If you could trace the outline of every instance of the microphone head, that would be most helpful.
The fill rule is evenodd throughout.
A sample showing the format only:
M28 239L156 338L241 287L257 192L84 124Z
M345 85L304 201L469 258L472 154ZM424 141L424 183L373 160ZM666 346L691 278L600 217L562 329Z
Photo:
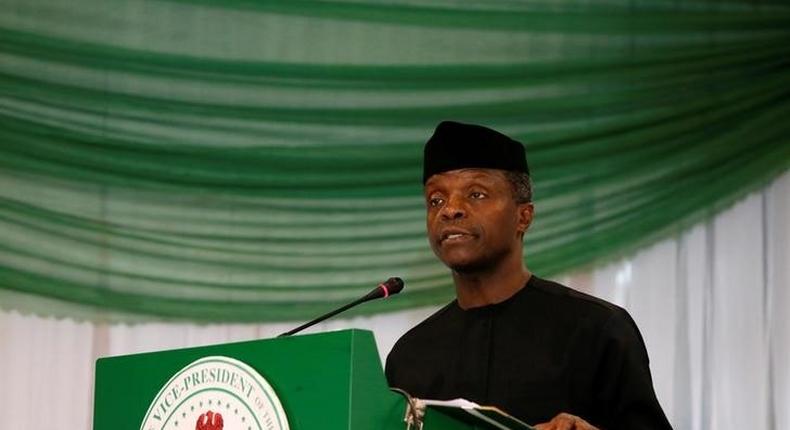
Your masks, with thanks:
M397 277L391 277L382 284L388 291L388 295L398 294L404 287L404 282L401 278Z
M360 300L365 301L381 298L386 298L391 295L399 293L403 289L404 283L402 279L397 277L392 277L383 282Z

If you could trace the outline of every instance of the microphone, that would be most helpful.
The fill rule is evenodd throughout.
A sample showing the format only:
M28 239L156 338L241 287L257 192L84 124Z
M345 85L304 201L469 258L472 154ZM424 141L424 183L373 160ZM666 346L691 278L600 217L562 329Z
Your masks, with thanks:
M386 298L391 295L398 294L404 288L404 283L402 279L398 277L391 277L364 296L356 300L317 318L287 332L280 334L278 337L290 336L342 312L362 303L379 298Z

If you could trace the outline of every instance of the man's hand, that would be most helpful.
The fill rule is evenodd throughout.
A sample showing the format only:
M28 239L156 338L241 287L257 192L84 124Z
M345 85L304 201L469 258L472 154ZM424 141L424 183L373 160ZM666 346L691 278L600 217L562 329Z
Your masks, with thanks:
M537 424L535 427L536 430L599 430L581 418L567 413L560 413L550 421L546 423Z

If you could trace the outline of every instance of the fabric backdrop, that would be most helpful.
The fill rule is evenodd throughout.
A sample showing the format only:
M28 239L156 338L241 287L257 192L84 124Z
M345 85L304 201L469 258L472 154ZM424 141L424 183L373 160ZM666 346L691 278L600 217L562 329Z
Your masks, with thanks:
M752 194L710 220L593 271L578 271L555 279L624 306L633 315L646 341L656 393L675 430L782 430L790 428L790 312L790 177L788 172L764 189ZM92 410L93 361L95 357L272 337L295 326L297 322L254 324L218 324L160 323L120 324L92 323L0 311L0 400L4 429L47 430L66 426L74 430L90 430ZM401 334L434 311L433 307L328 321L308 332L355 327L374 330L382 358ZM392 302L407 298L402 294Z
M787 168L790 160L790 5L776 1L554 0L510 1L299 1L277 2L174 0L4 0L0 6L0 302L5 309L102 321L176 318L197 321L269 321L304 318L359 295L393 274L406 279L408 295L388 305L406 308L442 303L452 294L445 269L435 261L425 243L420 178L421 146L439 120L449 118L484 123L524 141L535 178L537 218L525 245L531 268L545 276L611 260L704 219ZM372 303L357 312L378 312L383 304Z

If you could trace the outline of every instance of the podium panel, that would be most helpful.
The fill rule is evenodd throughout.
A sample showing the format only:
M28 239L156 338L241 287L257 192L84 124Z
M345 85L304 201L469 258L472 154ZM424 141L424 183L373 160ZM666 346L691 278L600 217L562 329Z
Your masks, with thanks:
M97 359L95 377L93 430L139 430L151 407L166 415L178 400L177 393L153 406L164 386L187 365L205 357L221 356L237 360L257 371L270 385L281 403L291 430L328 430L333 429L400 430L405 428L404 421L405 401L402 396L389 390L371 332L362 330L347 330L335 332L180 349ZM449 430L483 428L462 422L441 413L430 412L426 415L425 430ZM172 419L158 427L167 430L192 430L198 428L221 429L222 425L201 427L194 422L185 422ZM222 430L237 430L230 425ZM248 430L253 426L237 429Z

